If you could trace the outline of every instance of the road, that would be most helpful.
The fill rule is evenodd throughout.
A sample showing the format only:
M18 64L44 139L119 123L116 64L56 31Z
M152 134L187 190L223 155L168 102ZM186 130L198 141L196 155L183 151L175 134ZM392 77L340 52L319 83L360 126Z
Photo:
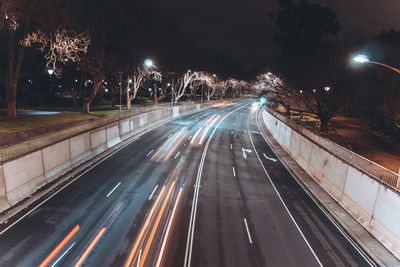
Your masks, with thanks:
M233 105L226 105L181 118L150 131L87 171L75 181L38 207L15 224L11 222L0 227L0 266L322 266L368 266L368 263L299 185L278 159L261 135L256 122L256 107L252 104L255 99L245 99Z

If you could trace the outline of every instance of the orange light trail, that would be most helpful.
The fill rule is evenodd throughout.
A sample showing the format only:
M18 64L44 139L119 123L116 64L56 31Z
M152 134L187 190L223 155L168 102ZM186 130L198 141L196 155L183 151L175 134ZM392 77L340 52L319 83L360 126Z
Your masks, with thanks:
M55 248L43 261L39 266L40 267L45 267L49 265L50 263L57 255L63 248L73 237L80 229L80 225L76 225L68 234Z
M178 194L177 199L174 206L173 210L171 214L170 220L169 220L167 228L163 241L159 255L156 263L156 267L159 267L161 263L168 238L170 231L172 223L173 222L176 211L180 198L182 192L182 188L181 188Z
M166 206L168 202L172 192L174 188L175 180L171 185L166 197L159 212L154 225L151 232L146 244L145 248L142 254L139 265L141 267L143 267L144 264L151 245L154 238L154 236L157 230L162 216L164 212Z
M203 142L205 138L207 133L212 126L218 121L219 117L219 116L217 117L213 120L212 121L207 127L203 133L202 137L200 139L199 144L200 146Z
M164 192L166 187L164 186L160 192L156 200L153 205L153 206L148 215L144 224L143 225L141 230L129 255L124 265L126 267L130 267L133 260L139 246L145 233L155 210Z
M74 266L75 267L80 267L84 262L90 253L93 249L94 247L100 239L106 230L106 227L103 227L96 235L95 237L86 249L82 255Z

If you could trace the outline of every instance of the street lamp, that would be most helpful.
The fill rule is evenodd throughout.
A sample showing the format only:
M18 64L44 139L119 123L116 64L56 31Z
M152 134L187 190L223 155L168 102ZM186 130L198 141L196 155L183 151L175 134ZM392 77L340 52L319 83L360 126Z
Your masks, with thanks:
M144 62L144 66L147 68L151 68L155 67L155 66L152 60L150 59L146 59Z
M384 67L393 71L399 74L400 74L400 68L396 68L383 63L373 61L369 60L369 59L366 55L360 54L353 57L353 61L357 63L364 64L368 63L378 65Z
M324 89L327 93L328 92L331 90L331 87L327 86L325 86Z
M47 71L50 77L49 81L50 83L50 89L49 87L50 91L50 96L52 96L52 76L54 72L54 70L52 69L47 69Z

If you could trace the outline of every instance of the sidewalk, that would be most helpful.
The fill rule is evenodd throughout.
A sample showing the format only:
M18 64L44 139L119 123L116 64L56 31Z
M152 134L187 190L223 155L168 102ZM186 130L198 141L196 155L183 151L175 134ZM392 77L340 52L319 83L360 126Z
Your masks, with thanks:
M362 155L364 157L397 173L399 172L400 164L400 151L397 150L385 140L376 133L373 132L369 129L367 121L361 119L339 116L332 118L331 124L334 129L345 139L355 153Z

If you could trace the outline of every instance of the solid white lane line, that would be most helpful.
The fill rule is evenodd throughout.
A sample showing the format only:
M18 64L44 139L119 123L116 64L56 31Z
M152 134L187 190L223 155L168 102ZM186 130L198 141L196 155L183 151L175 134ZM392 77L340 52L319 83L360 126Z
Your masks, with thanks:
M323 208L321 207L319 203L312 194L298 179L290 168L280 156L272 145L267 139L262 132L260 132L261 135L265 141L271 149L280 160L280 161L291 175L299 186L303 189L306 194L313 200L316 205L326 216L338 230L346 239L357 251L370 265L371 266L375 266L375 265L365 254L361 248L349 237L347 233L343 231L341 226L339 226L335 219ZM260 131L261 131L260 127L258 120L255 121L257 121L257 125Z
M232 167L234 177L236 177L236 174L235 167Z
M175 159L179 156L180 152L178 152L174 158Z
M168 135L167 139L168 139L175 134L171 134L169 135Z
M193 135L192 135L187 139L190 141L192 139Z
M28 212L26 213L7 227L2 231L0 232L0 236L1 235L7 231L16 224L20 221L26 217L38 208L65 188L71 184L85 174L107 159L127 146L141 138L139 136L131 141L117 149L104 158L100 160L95 164L90 167L82 173L63 186L58 190L45 199L32 209Z
M121 182L120 182L107 194L107 198L120 186Z
M138 258L136 267L139 267L141 258L142 250L141 248L138 255Z
M204 147L198 171L195 184L195 189L193 195L192 205L188 231L184 262L184 267L191 267L191 261L193 246L194 233L196 220L197 211L197 207L199 192L200 185L203 167L208 148L211 141L216 131L221 123L229 116L235 112L246 107L251 103L245 104L234 110L225 115L217 124L214 128L210 135L210 136L207 140L205 147Z
M251 236L247 222L246 218L244 218L244 222L248 237L250 245L251 244L253 243L252 240Z
M233 129L231 132L231 135L233 135Z
M230 148L232 151L233 147L232 143L231 142Z
M321 267L323 266L321 262L315 252L311 246L300 228L291 213L280 195L280 194L268 173L266 169L259 156L253 141L250 131L248 131L249 137L256 155L268 179L273 188L284 207L295 226L299 232L304 241L310 250L312 254L318 263Z
M148 200L152 200L151 199L153 196L158 187L158 185L156 185L148 199Z
M68 253L75 245L77 243L75 242L70 246L69 246L67 250L50 266L53 267Z
M155 151L153 149L145 156L147 157L153 153L151 152Z

